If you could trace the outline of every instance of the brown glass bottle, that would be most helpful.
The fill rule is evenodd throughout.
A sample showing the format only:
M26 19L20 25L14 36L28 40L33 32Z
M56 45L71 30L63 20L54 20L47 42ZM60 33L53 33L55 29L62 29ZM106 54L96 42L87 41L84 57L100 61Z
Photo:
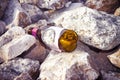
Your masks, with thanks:
M52 49L60 52L62 51L69 52L73 51L77 46L78 35L77 35L75 31L62 28L58 27L53 27L55 26L42 30L35 28L31 28L28 30L28 34L31 34L37 38L41 41L47 46Z

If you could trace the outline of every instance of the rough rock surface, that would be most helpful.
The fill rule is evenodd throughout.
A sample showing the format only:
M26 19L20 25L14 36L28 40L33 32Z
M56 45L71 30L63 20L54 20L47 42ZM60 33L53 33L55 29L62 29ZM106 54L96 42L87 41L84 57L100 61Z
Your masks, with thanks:
M112 72L107 72L109 73L102 71L101 72L102 76L101 80L120 80L120 73Z
M120 7L118 8L117 8L114 14L116 16L120 16Z
M26 73L22 73L18 76L13 79L15 80L33 80L29 74L25 72Z
M41 8L51 9L54 10L63 8L68 1L69 0L39 0L39 1L37 5Z
M0 19L2 17L4 13L7 6L9 0L0 0Z
M105 12L99 12L95 10L85 7L77 7L77 8L69 10L69 7L68 10L61 12L58 17L55 17L54 20L52 16L50 20L50 21L54 22L57 26L61 26L68 29L71 29L77 32L80 40L85 43L94 47L104 50L109 50L120 44L120 17L118 17L104 13ZM72 5L71 6L72 8Z
M88 47L86 47L80 43L79 44L79 45L75 51L69 53L65 52L58 53L58 52L52 50L49 54L45 61L41 64L40 71L41 71L39 76L38 80L93 80L98 79L96 78L100 75L99 74L95 68L95 64L93 63L91 66L90 61L93 62L90 59L90 57L88 53L89 52L83 51L88 49L86 48ZM89 60L88 58L89 56Z
M40 66L39 62L36 60L26 59L18 58L7 62L0 65L0 79L3 80L15 80L13 79L19 76L24 74L22 73L28 73L31 77L38 72L38 70ZM28 75L27 77L29 77Z
M120 68L120 48L118 51L110 55L108 55L108 57L111 62L111 63Z
M0 37L6 30L6 26L5 22L1 21L0 22Z
M22 35L25 35L25 30L23 28L16 26L11 28L6 32L5 33L5 34L1 36L0 37L0 47L6 44L7 43L8 43L14 39L15 38Z
M21 55L21 57L25 58L29 58L35 60L37 60L41 63L44 61L47 55L48 54L46 49L45 48L42 43L41 43L37 40L35 44L36 45L34 45L28 50Z
M27 4L23 3L22 5L21 3L22 8L27 12L31 19L32 23L36 22L40 19L42 15L42 11L36 6L35 5Z
M4 20L8 26L8 28L12 27L13 26L18 26L25 27L31 23L31 20L27 13L28 12L24 12L26 11L22 9L20 3L19 4L18 0L10 0L8 7L6 10L4 18L3 17Z
M85 4L87 4L85 5L91 8L96 9L100 11L104 11L108 13L114 13L114 11L115 11L118 6L119 8L119 1L117 0L87 0Z
M25 3L32 4L36 5L37 4L39 0L19 0L20 3Z
M14 58L18 56L24 52L25 51L29 49L35 42L36 41L34 37L30 35L27 35L27 34L23 36L19 36L15 38L10 42L4 45L0 48L0 58L1 58L6 61L7 60Z

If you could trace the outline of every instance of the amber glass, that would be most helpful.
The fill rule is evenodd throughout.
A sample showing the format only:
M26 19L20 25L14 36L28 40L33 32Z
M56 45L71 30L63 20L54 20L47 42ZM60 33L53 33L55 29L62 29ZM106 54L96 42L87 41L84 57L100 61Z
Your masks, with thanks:
M74 50L76 48L77 44L78 36L75 31L71 30L65 30L65 32L60 36L59 41L59 45L60 49L64 50L62 51L70 52Z

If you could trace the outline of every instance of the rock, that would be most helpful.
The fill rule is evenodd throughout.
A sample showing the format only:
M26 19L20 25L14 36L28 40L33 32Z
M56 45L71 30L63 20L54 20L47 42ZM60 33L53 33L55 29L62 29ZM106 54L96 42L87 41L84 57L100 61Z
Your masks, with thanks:
M5 22L1 21L0 22L0 36L6 31L6 27L5 29L6 25Z
M10 0L8 7L6 10L5 15L3 19L5 21L8 26L7 28L10 28L14 26L18 26L25 27L31 23L31 20L26 11L25 13L25 10L23 10L19 2L17 1L19 0Z
M3 15L8 4L8 1L10 0L0 0L0 17L1 19Z
M23 3L22 5L21 3L22 8L27 12L31 19L32 23L34 23L38 21L41 17L42 16L42 12L38 7L34 5L28 4Z
M76 50L72 52L68 53L69 52L62 52L60 53L52 50L49 54L45 60L41 65L40 70L41 71L39 76L38 80L94 80L98 78L99 74L95 68L95 64L94 63L90 64L90 62L93 62L90 59L90 58L89 54L91 52L90 49L88 54L87 50L89 49L87 47L80 43L78 43L78 46Z
M20 4L21 3L33 4L36 5L37 4L39 0L19 0Z
M109 73L102 71L101 72L102 76L102 80L120 80L120 73L112 72L107 72Z
M38 4L37 5L41 8L52 9L53 10L60 9L66 6L64 5L69 1L67 0L48 0L50 1L43 0L39 0Z
M98 0L100 1L96 0L87 0L85 4L87 6L91 8L96 9L100 11L104 11L108 13L114 13L114 11L115 11L118 6L119 8L119 1L117 0Z
M110 55L108 55L108 57L111 63L120 68L120 48L118 51Z
M118 8L117 8L114 14L116 16L120 16L120 7Z
M37 60L25 59L20 58L16 58L16 59L6 62L0 65L0 79L3 80L15 80L13 79L18 80L19 80L18 77L22 77L20 78L27 76L25 77L29 77L29 78L36 74L37 73L40 66L39 62ZM29 73L26 75L24 75L24 73Z
M10 42L4 45L0 48L0 58L6 61L8 60L16 57L23 53L25 51L29 49L35 42L36 41L34 37L30 35L27 35L27 34L23 36L19 36L15 38Z
M107 14L103 12L99 12L95 10L88 8L84 6L82 7L77 7L74 9L69 10L69 8L64 11L63 9L63 12L59 13L59 16L54 17L50 17L52 18L48 20L52 22L53 22L57 25L55 26L62 26L62 27L67 29L71 29L77 32L78 36L79 36L79 40L87 44L102 50L108 50L112 49L116 46L120 44L120 17L112 16L114 15ZM72 8L72 5L71 6Z
M21 57L25 58L29 58L33 60L37 60L41 63L44 61L47 55L47 51L43 45L41 44L43 43L41 43L37 40L34 46L33 46L28 50L21 55Z
M33 80L29 74L27 73L21 73L20 75L14 78L14 80Z
M13 40L15 38L22 35L25 35L25 30L23 28L16 26L9 29L9 30L0 37L0 47L1 47L6 44Z

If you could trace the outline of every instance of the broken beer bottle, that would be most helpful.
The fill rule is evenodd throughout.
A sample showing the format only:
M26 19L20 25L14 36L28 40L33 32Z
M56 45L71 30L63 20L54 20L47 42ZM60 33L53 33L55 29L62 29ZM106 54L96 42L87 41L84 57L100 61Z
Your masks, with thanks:
M60 52L65 51L66 52L70 52L74 50L77 46L77 44L78 36L76 32L72 30L66 29L59 27L52 26L52 27L47 28L42 30L40 29L34 28L30 28L28 32L28 33L33 35L33 36L37 37L47 46L52 49Z

